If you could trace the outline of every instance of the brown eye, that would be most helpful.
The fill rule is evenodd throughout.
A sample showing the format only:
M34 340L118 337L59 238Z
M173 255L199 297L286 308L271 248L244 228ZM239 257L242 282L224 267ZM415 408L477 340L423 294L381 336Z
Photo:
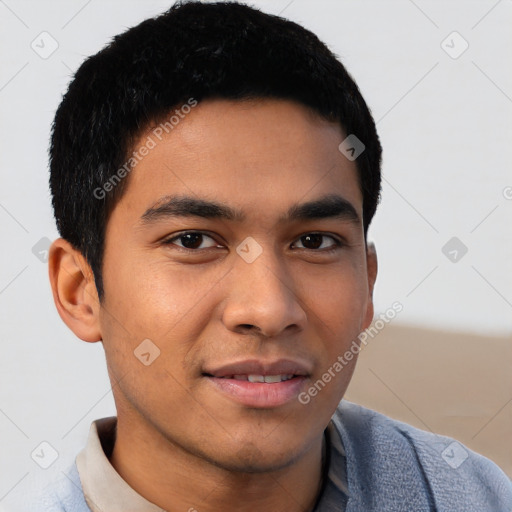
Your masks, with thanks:
M332 236L319 233L309 233L302 236L299 239L303 247L298 247L301 248L315 250L322 249L331 250L341 246L341 242L336 239ZM329 238L335 243L322 247L323 243L323 239L326 239Z
M197 250L197 249L214 247L217 245L214 239L204 233L198 232L186 232L175 236L163 242L166 245L176 245L182 248L192 250ZM209 239L212 243L205 247L200 247L205 239ZM176 243L177 240L181 243Z

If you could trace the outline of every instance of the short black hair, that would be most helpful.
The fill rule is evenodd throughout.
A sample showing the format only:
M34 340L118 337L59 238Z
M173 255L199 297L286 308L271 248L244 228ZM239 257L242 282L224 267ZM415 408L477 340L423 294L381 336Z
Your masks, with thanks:
M294 100L308 107L328 121L339 122L347 135L354 134L366 147L356 160L363 200L363 221L365 237L380 198L381 182L380 168L382 150L373 118L356 84L336 56L311 32L296 23L237 2L202 3L197 1L183 1L175 4L163 14L147 20L117 36L98 53L87 58L76 72L57 110L52 128L50 151L50 186L56 223L60 236L83 254L92 269L100 300L103 296L102 264L106 227L110 213L123 194L127 179L114 186L105 186L129 158L138 136L153 123L187 102L218 98L236 100L267 98Z

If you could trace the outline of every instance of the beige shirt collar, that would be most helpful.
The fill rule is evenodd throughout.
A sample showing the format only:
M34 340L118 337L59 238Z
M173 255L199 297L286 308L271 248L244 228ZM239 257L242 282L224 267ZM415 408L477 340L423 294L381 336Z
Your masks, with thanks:
M110 454L115 440L115 431L117 420L116 416L95 420L91 425L86 446L77 456L76 462L86 502L92 512L111 512L115 511L132 512L166 512L144 498L131 488L125 480L117 473L104 452Z

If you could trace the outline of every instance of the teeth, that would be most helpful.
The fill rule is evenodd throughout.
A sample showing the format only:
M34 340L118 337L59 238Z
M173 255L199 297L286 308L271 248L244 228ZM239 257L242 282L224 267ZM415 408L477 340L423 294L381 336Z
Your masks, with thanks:
M264 379L266 383L275 383L280 382L283 380L281 375L276 375L274 376L265 376L265 379Z
M261 375L253 375L239 374L237 375L230 375L221 377L227 379L232 379L242 381L248 381L252 383L277 383L291 379L295 376L292 374L287 374L269 375L265 376Z
M248 375L246 379L242 379L254 383L278 383L284 381L289 380L293 378L293 374L289 375L283 375L269 375L265 376L261 375ZM235 378L240 377L244 377L242 376L235 376ZM242 380L241 378L237 380Z
M254 383L261 383L265 382L265 377L261 375L248 375L248 381Z

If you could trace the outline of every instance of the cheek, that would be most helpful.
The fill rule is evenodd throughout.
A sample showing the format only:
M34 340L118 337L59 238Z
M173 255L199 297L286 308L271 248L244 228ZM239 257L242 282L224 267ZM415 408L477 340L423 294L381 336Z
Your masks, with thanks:
M109 302L108 306L127 329L145 337L161 337L187 317L194 314L195 306L200 303L207 293L215 276L210 272L201 271L199 267L186 269L167 261L149 261L141 255L135 258L124 257L118 264L105 265L105 292Z
M191 371L185 366L194 353L198 340L207 323L211 320L211 301L207 298L217 279L213 270L206 271L198 266L180 270L168 262L127 261L123 265L109 267L110 272L105 274L105 306L102 316L102 332L108 364L118 379L129 373L129 382L124 383L125 391L138 402L145 403L150 399L151 391L162 386L175 390L165 400L178 406L180 394L184 387L190 387ZM151 359L154 353L159 355L147 366L136 356L143 350L138 348L145 339L148 346Z
M348 335L357 335L362 330L368 304L368 291L366 273L362 267L348 262L326 273L324 270L307 272L301 279L302 294L308 306L325 326L330 338L340 334L343 339Z

